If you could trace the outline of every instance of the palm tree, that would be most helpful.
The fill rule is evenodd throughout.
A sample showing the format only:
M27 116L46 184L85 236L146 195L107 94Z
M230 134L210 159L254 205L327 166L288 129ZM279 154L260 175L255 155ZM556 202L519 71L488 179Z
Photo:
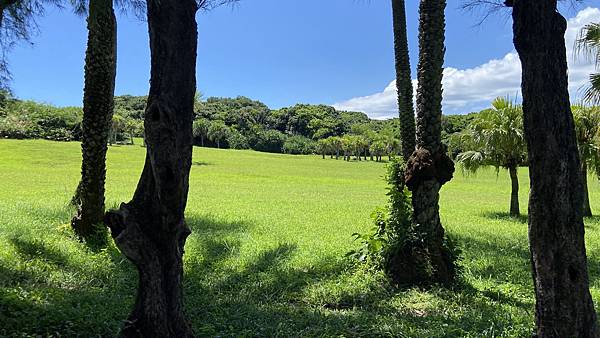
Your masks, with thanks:
M593 107L578 105L572 108L579 152L581 159L581 171L583 178L583 190L584 194L583 205L583 216L591 217L592 213L590 205L588 187L588 168L598 174L600 166L600 107Z
M113 119L114 93L116 70L116 19L114 13L112 0L89 0L88 27L88 42L86 54L83 118L82 125L82 172L81 180L74 199L77 203L78 211L72 221L72 225L76 233L84 238L89 238L97 233L106 233L106 227L102 224L105 210L105 195L106 160L107 144ZM99 236L99 240L107 236Z
M337 136L332 136L334 137L330 137L332 148L335 153L336 160L340 159L339 158L340 151L344 150L343 149L343 141L341 137Z
M597 69L600 65L600 23L591 23L582 28L579 37L576 42L576 51L584 54L595 61ZM600 103L600 73L595 73L590 75L590 85L586 88L584 96L585 100L593 104L597 104Z
M201 146L204 147L204 142L207 137L209 128L210 126L210 122L208 119L202 118L198 118L200 119L195 120L193 124L193 134L194 138L200 138L201 142Z
M413 219L414 232L423 236L419 257L413 257L415 272L404 277L410 283L438 283L447 285L454 281L456 272L453 255L445 243L446 237L439 217L439 191L442 185L451 180L454 170L454 164L446 154L446 150L441 141L442 91L442 83L445 48L445 0L420 0L419 42L419 60L418 69L416 149L408 161L405 175L407 187L412 191Z
M497 98L492 103L492 108L483 111L472 121L468 130L463 136L470 141L470 149L457 155L457 162L461 164L464 169L471 172L475 172L483 166L488 165L494 166L498 171L501 167L509 170L512 186L510 205L510 215L515 216L520 215L519 200L518 196L519 188L517 168L524 163L526 156L526 147L524 139L522 112L522 107L512 103L508 98Z
M398 98L401 137L403 157L406 163L412 154L415 148L415 120L413 102L413 91L410 64L405 7L405 0L392 0L394 40L396 79Z
M229 129L223 122L219 121L214 121L216 122L212 122L208 128L207 135L208 137L211 141L216 143L218 148L220 148L220 143L221 141L226 139L228 134L229 134Z

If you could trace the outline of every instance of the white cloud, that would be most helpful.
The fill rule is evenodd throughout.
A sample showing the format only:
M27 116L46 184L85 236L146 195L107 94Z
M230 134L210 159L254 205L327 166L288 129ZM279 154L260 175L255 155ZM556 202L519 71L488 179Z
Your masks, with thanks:
M499 59L491 60L477 67L469 69L445 68L443 84L444 91L443 104L445 113L466 113L479 110L488 106L495 97L509 95L513 97L520 94L521 68L518 54L514 51ZM600 16L600 8L588 8L579 12L576 17L569 19L566 35L566 43L569 66L569 85L572 101L580 97L580 89L587 83L590 73L594 72L594 66L592 62L584 60L574 60L573 53L574 42L581 28L592 21L597 21ZM333 105L337 109L342 110L361 111L367 113L370 117L379 119L395 117L397 113L397 101L395 83L395 79L381 92L366 96L353 98ZM413 84L416 89L416 80L413 80Z

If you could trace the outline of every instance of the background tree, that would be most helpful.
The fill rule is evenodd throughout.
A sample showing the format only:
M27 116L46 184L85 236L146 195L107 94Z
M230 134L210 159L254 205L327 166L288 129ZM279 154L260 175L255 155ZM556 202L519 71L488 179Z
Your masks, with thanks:
M204 118L200 118L196 120L195 120L193 124L193 134L194 138L200 138L201 143L200 144L203 148L204 146L204 142L207 137L208 139L208 131L210 126L210 122L208 119Z
M596 67L600 67L600 23L592 23L587 25L581 30L580 35L576 42L576 51L582 54L584 54L591 59L595 61ZM600 104L600 73L595 73L590 75L590 84L585 91L585 100L593 104Z
M568 75L565 36L567 21L557 10L557 0L508 0L505 4L512 7L514 43L522 64L522 86L525 138L527 143L530 175L529 224L529 236L532 267L536 297L535 316L537 337L598 337L597 319L589 288L589 284L582 212L583 190L580 161L572 113L570 107L568 85Z
M398 96L398 100L403 158L407 162L415 148L415 117L413 103L413 91L408 43L405 7L405 0L392 0L394 39L396 79L396 84Z
M461 164L464 169L471 172L475 172L482 166L489 165L494 166L498 171L501 167L509 170L512 186L510 204L510 215L515 216L520 215L518 191L519 187L517 168L523 164L526 157L526 150L524 138L522 114L522 107L513 103L506 98L497 98L492 103L492 108L482 111L471 123L469 130L464 133L464 137L470 140L471 148L457 156L457 162Z
M382 161L382 157L386 152L386 147L387 149L385 142L381 140L376 140L378 141L373 142L370 147L370 152L374 157L375 155L375 159L378 163Z
M209 126L207 131L207 135L208 139L217 144L217 148L221 148L220 147L221 142L226 140L229 132L229 129L224 123L220 122L212 122Z
M113 115L115 79L116 75L116 19L114 14L112 0L90 0L89 4L88 25L88 39L85 64L85 77L82 131L82 160L81 179L74 199L77 203L78 210L71 223L76 233L82 237L88 239L98 234L98 239L106 238L106 228L102 222L105 210L105 198L106 160L107 144L110 133Z
M577 141L581 162L581 170L583 182L583 216L591 217L592 215L589 198L588 185L588 168L598 175L600 163L600 108L578 105L572 108L574 118Z
M442 185L451 179L454 171L454 163L446 156L446 150L441 141L442 89L443 66L445 49L445 0L421 0L419 9L420 13L419 28L419 51L416 132L416 150L408 161L405 174L407 187L412 191L413 219L415 233L422 234L421 246L412 257L405 258L412 261L413 271L401 277L408 283L427 284L433 283L448 284L454 281L456 270L452 255L446 244L446 239L439 215L439 191Z

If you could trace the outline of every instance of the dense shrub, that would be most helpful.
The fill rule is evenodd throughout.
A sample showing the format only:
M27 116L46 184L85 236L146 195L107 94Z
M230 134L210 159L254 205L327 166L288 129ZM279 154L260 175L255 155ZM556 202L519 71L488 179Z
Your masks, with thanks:
M81 126L82 112L80 108L70 107L60 108L44 104L40 104L30 101L9 100L2 109L3 113L0 119L0 136L6 138L40 138L58 141L68 141L79 139L81 132Z
M302 154L306 155L315 153L316 147L316 142L306 137L299 135L293 135L295 136L288 137L284 143L282 148L284 153L289 154Z
M227 142L229 146L229 148L234 149L249 149L250 147L247 138L238 131L234 129L231 129L227 137Z
M286 135L276 130L267 130L265 131L261 130L259 131L254 131L253 134L249 140L250 145L252 149L260 151L278 153L282 152L283 146L286 140Z

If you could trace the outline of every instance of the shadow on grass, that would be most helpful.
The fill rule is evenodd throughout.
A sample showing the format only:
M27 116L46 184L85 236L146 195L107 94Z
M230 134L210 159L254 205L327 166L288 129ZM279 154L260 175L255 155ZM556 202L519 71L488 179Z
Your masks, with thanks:
M214 164L208 162L202 161L193 161L192 164L194 166L209 166Z
M55 241L21 236L8 238L15 256L9 261L0 259L0 304L0 336L80 336L89 334L95 336L115 336L134 301L132 291L135 286L135 273L129 263L123 261L118 251L113 247L101 253L94 253L82 247L75 249L66 249Z
M255 225L251 222L225 222L213 218L191 215L187 220L193 231L186 244L184 290L187 315L197 335L202 337L275 336L295 337L306 336L387 336L432 337L491 336L503 333L509 336L530 335L533 324L533 293L526 239L496 236L480 237L457 236L467 262L469 279L482 284L466 284L454 290L433 289L428 291L395 289L379 274L360 268L342 257L323 255L321 259L305 260L296 259L302 252L297 243L280 243L269 246L254 242L250 236ZM15 261L0 260L0 336L54 335L71 336L115 336L132 305L137 280L135 271L113 246L103 253L91 253L79 247L76 257L56 243L23 236L8 239L15 252ZM591 280L599 278L599 271L591 269ZM591 258L590 265L600 265L596 258Z
M505 212L484 212L482 215L483 217L494 220L510 221L514 221L519 222L523 224L527 224L528 222L528 216L523 214L516 216L510 215L509 213Z

